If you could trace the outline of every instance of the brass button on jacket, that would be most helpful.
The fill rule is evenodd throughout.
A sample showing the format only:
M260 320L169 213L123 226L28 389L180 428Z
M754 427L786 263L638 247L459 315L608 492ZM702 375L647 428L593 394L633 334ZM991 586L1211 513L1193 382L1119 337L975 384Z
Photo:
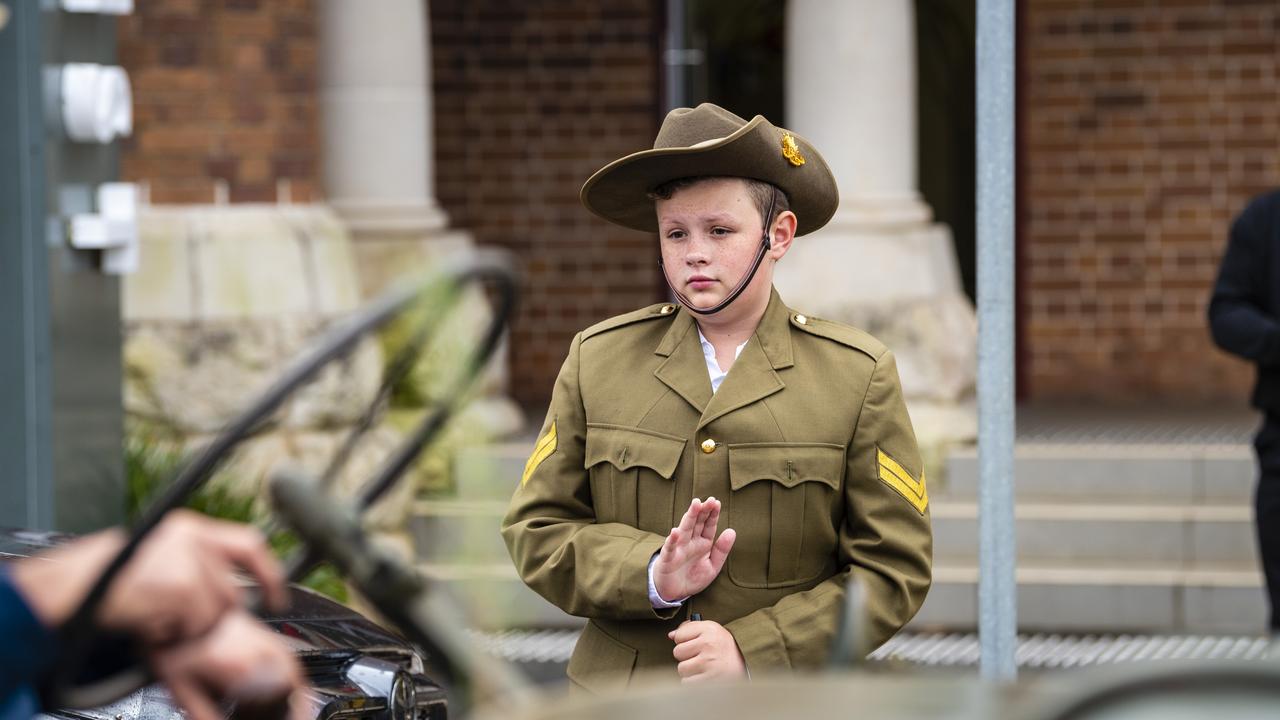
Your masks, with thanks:
M702 452L708 454L713 453L717 446L717 444L714 439L708 438L701 443L701 448Z

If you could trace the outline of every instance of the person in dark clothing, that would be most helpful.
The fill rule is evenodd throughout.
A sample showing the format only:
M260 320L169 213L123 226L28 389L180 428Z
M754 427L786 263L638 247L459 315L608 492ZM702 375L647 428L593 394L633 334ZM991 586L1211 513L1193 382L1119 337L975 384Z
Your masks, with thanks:
M1253 199L1234 221L1208 310L1210 328L1216 344L1226 351L1251 361L1257 365L1257 377L1251 404L1263 413L1264 419L1254 441L1259 464L1259 479L1255 494L1255 520L1261 561L1270 601L1270 628L1273 633L1280 632L1280 265L1280 190L1274 190Z

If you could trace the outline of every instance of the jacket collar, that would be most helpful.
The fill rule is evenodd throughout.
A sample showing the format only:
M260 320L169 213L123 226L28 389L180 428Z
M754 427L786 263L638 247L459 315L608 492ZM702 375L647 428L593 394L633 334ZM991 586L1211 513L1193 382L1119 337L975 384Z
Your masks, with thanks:
M776 370L794 365L790 324L790 317L794 312L783 303L775 287L771 289L770 301L752 338L758 337L762 348L772 368ZM655 354L667 357L672 356L678 346L690 338L701 354L693 315L677 304L678 313L659 344L655 349Z
M655 354L668 358L654 371L655 376L683 398L702 414L698 428L725 414L781 390L785 386L775 371L794 365L790 324L791 310L783 303L775 288L771 290L770 301L758 326L732 367L717 393L712 394L706 364L693 316L682 308L655 350Z

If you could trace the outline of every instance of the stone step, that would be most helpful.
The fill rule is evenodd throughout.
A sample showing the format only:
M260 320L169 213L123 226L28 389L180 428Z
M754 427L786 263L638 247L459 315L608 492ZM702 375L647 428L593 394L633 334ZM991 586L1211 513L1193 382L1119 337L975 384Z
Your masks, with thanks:
M1244 444L1200 445L1175 445L1018 443L1015 449L1015 486L1018 501L1107 502L1150 502L1156 504L1247 504L1251 501L1256 472L1251 448ZM978 496L977 448L956 448L948 454L946 476L930 489L931 497L973 500Z
M1019 443L1016 453L1019 628L1024 631L1257 633L1266 627L1266 601L1255 559L1251 504L1255 463L1248 445L1133 445ZM497 529L531 448L531 441L465 449L456 460L459 498L418 502L411 525L425 572L462 600L480 628L539 627L580 627L582 620L567 615L522 584L514 572ZM970 631L977 625L977 471L975 450L961 449L950 454L947 477L932 487L937 562L933 590L911 628Z
M1126 561L1171 564L1189 568L1209 567L1219 563L1255 564L1256 550L1251 508L1244 505L1168 505L1019 503L1016 508L1017 555L1020 561ZM505 562L509 556L498 530L507 508L507 501L431 499L416 502L408 524L419 557L430 562ZM968 560L978 557L978 504L944 499L934 502L932 509L936 557L940 560Z
M585 620L567 614L527 587L519 578L509 560L505 563L460 565L439 563L421 563L416 566L436 587L452 596L467 617L468 627L483 630L495 630L513 628L576 628L584 625Z
M457 498L461 500L509 500L521 478L524 466L534 446L534 441L530 439L526 441L517 441L462 447L455 455L453 469Z
M1016 550L1019 562L1061 562L1077 564L1128 561L1140 567L1150 564L1172 567L1212 569L1224 563L1251 567L1258 562L1251 507L1243 504L1219 505L1078 504L1019 503L1015 507ZM935 561L975 561L978 556L978 504L941 499L932 504Z
M1267 608L1261 575L1255 566L1225 565L1215 569L1190 570L1181 568L1125 564L1060 566L1020 564L1016 572L1019 632L1143 632L1258 633L1266 630ZM978 604L978 571L975 565L936 565L934 583L926 602L909 626L914 631L931 630L970 631L977 628Z
M469 563L510 563L510 557L500 534L501 521L507 510L507 502L491 500L456 500L433 499L416 501L409 517L408 529L414 541L416 556L425 562L454 564Z

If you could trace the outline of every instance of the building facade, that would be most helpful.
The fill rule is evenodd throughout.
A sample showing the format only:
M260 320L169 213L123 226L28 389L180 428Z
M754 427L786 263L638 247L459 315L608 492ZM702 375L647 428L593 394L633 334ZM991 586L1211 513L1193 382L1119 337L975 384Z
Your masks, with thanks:
M1021 0L1019 10L1019 389L1024 400L1243 403L1251 377L1246 366L1212 347L1204 311L1231 219L1249 199L1280 179L1280 85L1280 7L1269 0ZM651 238L600 222L579 206L576 192L590 172L619 155L649 146L664 109L662 57L666 3L646 0L507 3L438 0L429 4L436 195L452 226L468 230L480 244L508 247L523 261L527 289L511 340L509 393L532 411L544 402L572 334L599 319L666 297ZM134 82L136 132L123 148L122 175L147 184L152 203L322 202L315 7L311 0L188 0L142 4L118 25L119 56ZM918 0L922 16L938 16L940 3ZM973 249L957 244L964 268ZM934 180L922 160L925 193Z

